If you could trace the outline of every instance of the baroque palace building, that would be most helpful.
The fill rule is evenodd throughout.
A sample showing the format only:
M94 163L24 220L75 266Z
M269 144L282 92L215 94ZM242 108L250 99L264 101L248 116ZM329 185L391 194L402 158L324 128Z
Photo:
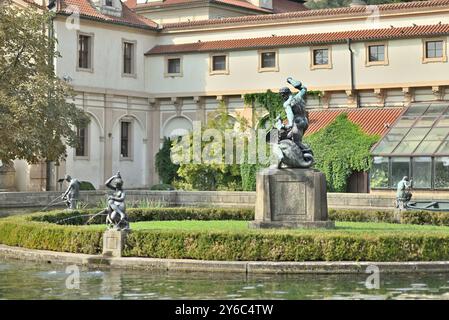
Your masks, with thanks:
M411 174L421 190L432 190L449 188L449 121L449 67L447 55L447 43L449 32L449 0L435 0L368 6L359 3L344 8L307 10L302 3L289 0L203 0L130 1L123 3L119 0L35 0L36 7L57 12L53 22L61 57L54 62L57 74L72 85L76 92L75 104L86 111L92 119L87 128L78 128L82 147L68 150L67 161L52 169L52 185L56 188L56 181L68 173L99 188L113 172L120 170L128 188L147 188L159 182L153 161L164 136L178 135L192 130L192 121L206 121L209 114L222 102L230 115L242 114L251 118L252 107L244 105L243 94L275 90L286 85L287 76L303 81L309 90L321 90L321 96L308 99L310 122L309 134L327 125L340 113L347 112L350 120L359 124L365 132L384 136L373 150L374 164L371 191L393 188L399 175ZM16 160L16 190L42 190L45 186L45 168ZM354 177L353 191L368 192L368 178L365 173ZM29 5L34 0L14 0L19 5ZM441 174L448 175L447 181L436 178Z

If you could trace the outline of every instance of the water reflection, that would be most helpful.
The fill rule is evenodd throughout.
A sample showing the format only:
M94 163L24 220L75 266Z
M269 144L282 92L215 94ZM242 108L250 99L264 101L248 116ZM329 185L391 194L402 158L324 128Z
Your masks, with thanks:
M80 289L66 289L66 280L69 275L65 272L66 266L62 265L46 264L0 259L0 299L449 299L449 273L407 274L381 274L380 289L374 290L365 288L366 275L252 275L220 273L185 273L146 271L80 269Z

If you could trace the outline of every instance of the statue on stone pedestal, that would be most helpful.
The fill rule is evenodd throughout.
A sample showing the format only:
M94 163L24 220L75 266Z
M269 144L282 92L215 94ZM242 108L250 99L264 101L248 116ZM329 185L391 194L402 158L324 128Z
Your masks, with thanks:
M129 225L128 218L126 214L125 197L125 193L123 189L123 181L119 171L117 174L109 178L105 183L106 187L114 191L113 195L108 197L108 206L106 210L107 216L106 220L110 227L114 228L118 230L129 230Z
M66 200L66 202L67 208L72 210L76 209L77 203L79 199L80 182L76 179L67 174L63 179L69 183L69 185L66 191L62 196L62 200Z
M308 168L312 166L314 162L313 153L309 146L302 142L304 134L307 129L309 124L307 111L305 109L306 105L305 98L308 89L300 82L290 77L286 81L300 91L294 95L288 87L284 87L279 90L279 93L282 97L284 101L283 105L287 116L287 124L283 124L279 119L276 127L279 131L278 145L274 145L274 152L278 159L277 168L287 167L292 168Z
M410 192L412 185L412 180L410 180L408 176L404 176L402 180L397 184L396 206L397 209L403 210L405 209L407 203L410 202L412 195L411 190Z

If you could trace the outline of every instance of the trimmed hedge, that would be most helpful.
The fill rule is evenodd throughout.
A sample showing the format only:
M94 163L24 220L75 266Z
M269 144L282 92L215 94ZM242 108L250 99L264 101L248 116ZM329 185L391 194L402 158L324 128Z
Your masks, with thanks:
M11 217L0 219L0 243L6 245L22 247L33 249L90 254L100 254L102 251L102 237L103 231L99 230L90 230L86 228L74 226L60 226L55 224L40 222L36 222L32 221L30 216L20 217Z
M224 208L170 207L162 207L160 208L131 208L126 210L130 222L145 221L184 220L241 220L248 221L254 219L254 209L246 208L234 209L236 208ZM89 220L91 215L100 212L99 208L86 210L67 212L62 212L58 211L41 214L30 217L34 221L39 221L55 223L59 221L64 222L63 224L79 225L84 224ZM98 216L89 223L93 224L104 223L105 217ZM67 219L72 217L77 217L73 219ZM66 219L66 221L60 221Z
M449 234L443 235L403 234L399 235L391 234L374 235L315 232L308 231L303 233L273 232L194 232L158 230L133 232L129 235L124 253L125 256L184 259L226 260L269 261L436 261L449 259Z
M401 214L401 223L412 224L426 225L449 226L449 212L422 211L418 210L411 210L407 211L403 211Z
M449 260L449 233L442 231L428 233L413 231L407 232L351 233L337 230L332 231L318 230L303 230L299 232L284 230L206 231L164 230L153 230L131 231L124 252L124 256L190 259L268 261L426 261ZM89 227L66 225L56 225L54 222L82 214L87 216L69 220L78 223L83 223L99 209L71 212L50 212L19 216L14 216L0 219L0 243L8 245L36 249L89 254L100 254L102 250L102 236L105 226ZM253 209L169 208L152 208L148 209L128 209L131 221L166 220L180 220L184 219L205 220L231 219L236 220L253 220ZM363 211L343 210L334 211L330 210L330 214L335 218L355 219L365 221L377 221L388 222L394 212L372 211L362 215ZM415 211L406 211L401 218L421 224L425 224L446 221L447 217L443 213L425 212L424 216Z
M328 214L329 220L336 221L361 222L379 222L396 223L394 215L394 211L372 210L345 209L333 209L328 209Z

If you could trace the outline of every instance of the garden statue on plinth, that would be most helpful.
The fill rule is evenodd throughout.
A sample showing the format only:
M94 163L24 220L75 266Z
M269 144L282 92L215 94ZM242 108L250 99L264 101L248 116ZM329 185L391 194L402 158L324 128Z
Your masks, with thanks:
M108 206L106 210L107 216L106 220L110 227L119 230L129 230L129 225L128 218L126 214L125 195L123 188L123 181L119 171L117 174L109 178L105 183L106 187L114 191L113 195L108 197Z
M283 124L279 119L276 125L278 132L278 143L273 145L273 152L276 157L276 163L269 168L258 172L256 182L256 207L255 220L249 223L251 228L295 228L299 227L310 228L334 228L334 222L327 220L327 201L326 180L323 173L311 168L314 163L313 151L302 140L309 124L305 98L307 91L306 87L300 82L288 77L287 82L297 89L299 93L293 94L288 87L281 88L279 92L284 101L283 105L287 116L287 123Z
M410 180L408 176L404 176L402 180L397 184L396 206L397 209L402 210L406 209L407 205L410 201L412 196L411 190L412 184L412 180Z
M72 178L69 174L65 175L64 180L68 182L69 185L66 191L62 196L62 200L66 200L66 204L68 209L75 210L77 206L77 203L79 200L80 183L76 178Z
M280 88L279 93L284 101L283 106L287 116L287 124L283 124L279 118L276 127L279 131L278 144L273 146L273 150L278 159L277 168L287 167L292 168L308 168L312 166L314 162L313 153L311 149L301 141L309 124L307 111L305 109L306 104L304 99L308 89L300 82L296 81L289 77L286 81L300 91L294 95L288 87Z

